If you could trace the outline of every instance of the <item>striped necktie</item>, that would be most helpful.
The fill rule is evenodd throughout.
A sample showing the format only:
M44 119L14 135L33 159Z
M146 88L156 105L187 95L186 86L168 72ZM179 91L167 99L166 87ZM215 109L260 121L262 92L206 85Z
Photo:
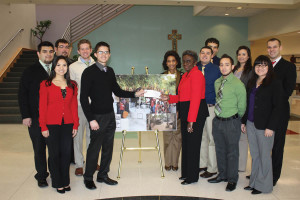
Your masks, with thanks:
M214 110L217 116L219 116L221 114L222 110L220 106L220 104L222 100L223 96L223 92L222 91L224 87L224 85L227 80L228 79L223 79L221 83L220 87L216 96L216 99L215 110Z
M50 75L50 68L49 64L44 65L46 66L48 75Z

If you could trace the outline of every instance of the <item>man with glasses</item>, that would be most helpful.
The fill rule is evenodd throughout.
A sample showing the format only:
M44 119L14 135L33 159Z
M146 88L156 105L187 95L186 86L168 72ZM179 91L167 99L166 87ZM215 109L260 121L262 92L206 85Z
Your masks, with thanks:
M81 79L81 91L80 100L83 111L89 123L91 131L90 136L90 143L87 151L86 162L86 167L84 175L84 183L87 189L96 189L93 179L93 175L96 170L100 150L102 147L100 167L97 177L97 182L103 182L109 185L116 185L118 182L109 178L108 174L112 157L114 137L116 126L115 116L113 106L112 92L118 97L131 98L143 96L144 90L141 90L137 92L131 92L122 90L116 80L115 74L113 69L106 65L110 57L110 46L105 42L99 42L95 47L95 51L94 55L97 59L97 62L84 70Z
M74 61L68 57L69 55L69 50L70 52L69 46L69 42L67 40L63 39L58 39L55 43L55 55L54 60L55 60L57 56L63 56L67 58L68 65L72 64Z
M218 40L215 38L208 38L205 42L205 46L209 46L213 51L212 60L211 62L214 64L219 66L220 64L220 59L221 58L217 57L217 55L219 48L219 40Z

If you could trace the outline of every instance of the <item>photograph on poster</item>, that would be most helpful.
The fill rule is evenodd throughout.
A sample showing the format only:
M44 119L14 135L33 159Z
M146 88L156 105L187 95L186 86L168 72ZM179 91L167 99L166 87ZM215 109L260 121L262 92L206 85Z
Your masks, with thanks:
M117 81L121 88L128 91L135 91L138 89L142 88L147 91L145 97L135 98L119 98L113 95L114 101L114 108L116 119L117 131L147 131L151 130L168 131L176 130L177 126L176 121L176 104L171 104L165 103L159 100L159 93L168 94L176 94L176 90L175 75L163 74L152 74L150 75L116 75Z

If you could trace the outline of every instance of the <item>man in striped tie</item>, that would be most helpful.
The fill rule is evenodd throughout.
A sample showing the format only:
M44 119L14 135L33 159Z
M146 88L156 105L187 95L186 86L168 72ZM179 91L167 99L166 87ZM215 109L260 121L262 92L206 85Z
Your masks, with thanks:
M240 118L244 115L246 108L246 90L244 84L237 78L233 75L232 71L234 67L232 58L225 54L221 57L220 64L220 69L222 76L215 81L215 87L216 97L215 112L216 116L213 120L212 131L215 143L217 162L219 173L217 177L207 180L211 183L228 182L226 189L226 191L231 191L235 190L238 179L239 146L239 142L241 131L241 122Z

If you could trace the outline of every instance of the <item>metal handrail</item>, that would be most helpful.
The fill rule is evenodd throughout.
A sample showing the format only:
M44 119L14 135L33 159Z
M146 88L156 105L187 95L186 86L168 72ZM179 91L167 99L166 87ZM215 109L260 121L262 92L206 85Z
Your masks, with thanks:
M14 40L17 35L23 31L25 30L22 28L17 31L17 32L7 43L0 51L0 55L2 52L3 51L4 51L7 46Z

